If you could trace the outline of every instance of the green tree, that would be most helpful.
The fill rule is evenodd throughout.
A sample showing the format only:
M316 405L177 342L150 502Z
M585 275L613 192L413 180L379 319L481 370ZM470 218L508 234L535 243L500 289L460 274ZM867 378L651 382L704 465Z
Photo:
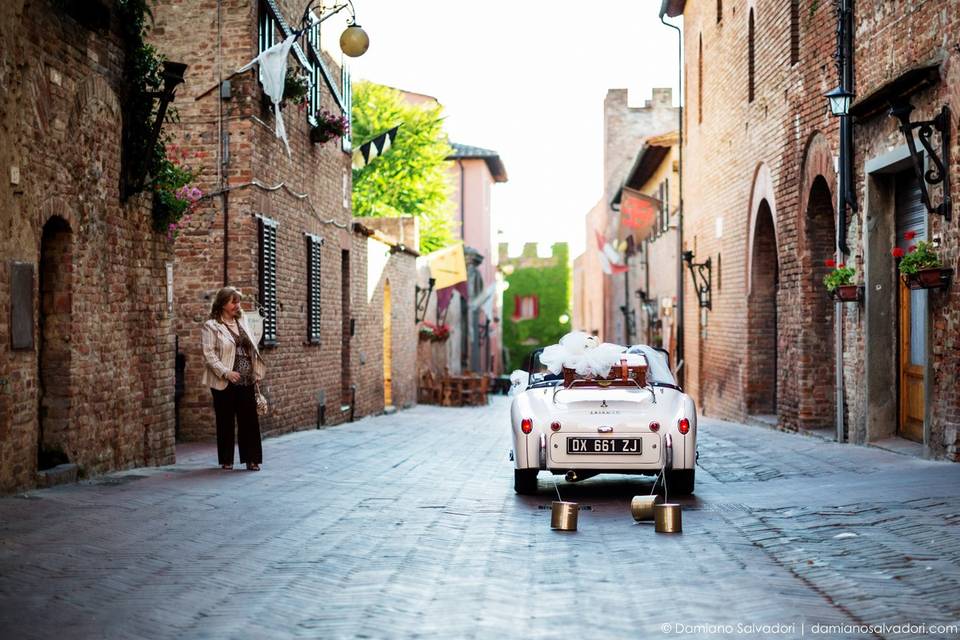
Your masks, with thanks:
M353 87L352 138L356 146L397 125L402 125L389 151L365 167L353 170L353 212L355 216L390 217L413 215L419 219L420 241L419 251L426 253L451 244L454 240L452 227L453 205L450 198L452 191L447 175L446 159L452 151L443 128L442 106L409 105L398 90L368 82L359 82Z

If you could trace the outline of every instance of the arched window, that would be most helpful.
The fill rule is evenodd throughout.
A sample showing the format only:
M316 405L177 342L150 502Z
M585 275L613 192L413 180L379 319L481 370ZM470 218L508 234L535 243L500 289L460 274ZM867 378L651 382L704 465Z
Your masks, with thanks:
M754 12L751 7L749 14L748 21L748 101L753 102L755 95L755 27Z
M698 62L698 97L697 101L698 105L698 123L702 123L703 117L703 51L702 34L700 34L699 39Z
M800 37L799 0L791 0L790 5L790 64L795 66L799 61Z

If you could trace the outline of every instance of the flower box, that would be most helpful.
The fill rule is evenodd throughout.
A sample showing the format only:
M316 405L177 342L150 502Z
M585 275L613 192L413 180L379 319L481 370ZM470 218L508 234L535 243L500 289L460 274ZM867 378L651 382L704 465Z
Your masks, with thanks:
M842 302L857 302L863 299L863 285L850 284L848 285L840 285L834 288L830 293L831 297L835 300Z
M945 289L949 288L953 272L953 269L947 268L936 267L932 268L921 269L912 274L904 274L902 277L907 287L911 289Z

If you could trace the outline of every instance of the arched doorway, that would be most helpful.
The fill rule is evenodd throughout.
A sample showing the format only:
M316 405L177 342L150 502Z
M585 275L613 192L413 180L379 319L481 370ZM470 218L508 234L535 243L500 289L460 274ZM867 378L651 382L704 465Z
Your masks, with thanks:
M384 390L384 406L390 406L393 404L392 399L392 321L391 310L392 308L390 283L388 279L384 284L383 301L383 336Z
M72 300L71 283L71 230L65 219L54 215L44 224L41 242L39 277L40 304L39 311L38 378L39 382L37 463L40 471L68 462L71 408L70 382L71 354L70 344Z
M798 426L802 428L822 428L834 426L835 404L834 305L824 290L823 279L831 269L826 263L834 258L836 241L833 200L828 184L823 176L818 175L814 180L809 193L805 215L805 242L810 266L808 280L803 283L803 314L806 318L801 339L802 350L799 365L800 384Z
M777 296L779 285L777 246L773 217L768 202L764 199L759 204L754 228L751 261L751 283L748 299L748 381L746 393L747 414L759 416L775 416L777 412L778 349Z

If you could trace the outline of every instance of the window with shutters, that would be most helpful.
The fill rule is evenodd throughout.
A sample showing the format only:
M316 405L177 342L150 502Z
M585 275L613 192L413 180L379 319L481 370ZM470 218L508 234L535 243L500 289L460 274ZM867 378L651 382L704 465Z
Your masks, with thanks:
M791 0L790 5L790 64L793 65L797 64L799 60L799 47L800 35L799 0Z
M514 310L513 320L520 320L537 319L539 312L539 303L538 296L534 295L520 296L514 296L515 305Z
M320 343L321 290L320 286L321 274L321 249L323 242L321 238L307 234L306 238L307 256L307 337L310 344Z
M269 5L262 0L259 4L258 35L258 52L262 52L277 44L277 33L279 25Z
M278 326L277 275L277 222L264 217L258 217L259 223L259 285L261 312L264 318L264 324L262 341L265 346L275 345L277 341Z
M703 52L702 33L699 37L698 62L698 96L697 100L698 108L698 123L702 123L703 119Z
M307 33L307 45L305 53L309 64L309 79L307 119L312 126L317 124L315 114L321 109L321 93L320 88L322 80L322 74L320 62L320 28L316 17L311 11L310 16L311 27Z
M346 135L341 137L342 150L346 152L351 152L352 148L352 81L349 68L345 62L341 67L341 83L343 103L343 114L348 120L348 127Z
M749 12L748 21L748 45L747 49L748 59L748 102L754 101L755 93L755 21L752 7Z
M670 211L669 188L669 179L665 179L663 182L663 197L662 201L663 215L662 228L665 233L669 230L670 220Z

